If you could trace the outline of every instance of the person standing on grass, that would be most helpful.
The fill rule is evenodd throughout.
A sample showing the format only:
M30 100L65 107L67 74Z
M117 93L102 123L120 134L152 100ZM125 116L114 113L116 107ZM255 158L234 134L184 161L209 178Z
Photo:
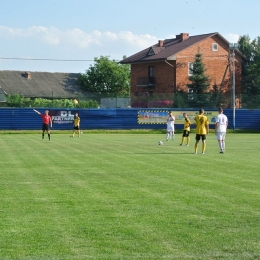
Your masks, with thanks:
M41 116L42 120L42 140L44 140L44 136L45 130L48 134L48 138L50 142L51 139L50 134L50 128L52 128L52 120L48 110L46 110L44 114L42 114L38 111L34 109L32 110L37 113Z
M75 113L73 123L73 132L71 136L72 137L74 137L75 133L76 130L78 133L78 137L80 137L80 116L79 118L78 113Z
M186 146L189 146L190 140L189 134L190 132L190 125L191 123L188 117L187 118L187 113L183 113L184 121L184 128L181 142L180 146L182 146L184 142L184 139L186 136L187 140Z
M215 129L215 134L218 141L219 149L220 147L220 153L224 153L225 149L225 140L226 132L228 125L228 121L227 116L223 114L223 109L221 108L219 108L218 111L219 114L218 115L216 118Z
M195 141L196 139L195 146L195 150L194 154L197 154L198 148L198 144L201 138L202 140L202 154L206 153L205 152L206 146L206 136L209 132L209 123L207 118L204 114L204 109L201 108L199 111L199 116L198 114L195 118L196 130L196 134Z
M170 137L173 141L174 139L174 126L175 118L172 114L172 112L170 112L168 113L167 122L167 126L166 141L170 140L169 139Z

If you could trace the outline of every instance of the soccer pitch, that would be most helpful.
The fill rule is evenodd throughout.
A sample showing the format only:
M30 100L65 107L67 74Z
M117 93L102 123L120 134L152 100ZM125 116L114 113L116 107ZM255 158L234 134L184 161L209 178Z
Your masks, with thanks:
M226 134L226 154L219 154L218 144L213 132L207 136L207 145L205 154L201 155L201 141L199 145L198 154L194 155L195 134L191 134L190 147L180 146L181 134L176 134L175 140L166 142L164 134L84 134L80 137L69 138L70 134L52 134L52 141L41 141L41 133L38 134L0 134L0 176L1 180L0 197L0 259L34 260L61 259L109 259L113 260L156 259L260 259L260 150L258 134ZM158 145L159 140L163 141L163 146Z

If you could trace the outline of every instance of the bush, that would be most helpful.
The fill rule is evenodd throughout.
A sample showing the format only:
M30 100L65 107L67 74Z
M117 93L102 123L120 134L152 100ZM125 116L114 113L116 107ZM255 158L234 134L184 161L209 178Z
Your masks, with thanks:
M8 95L6 101L6 103L8 107L30 107L32 102L30 98L26 98L19 96L21 95L15 94L13 95Z
M80 102L77 104L75 104L73 99L52 99L36 98L34 99L21 97L20 95L17 94L13 95L8 95L6 102L7 107L31 107L46 108L44 107L53 108L98 108L98 104L96 100L92 101L93 100Z
M147 108L148 106L148 102L146 101L142 101L141 100L137 101L131 102L131 107L134 108Z
M148 103L148 107L161 108L169 108L173 107L173 101L171 100L159 100L157 101L151 101Z

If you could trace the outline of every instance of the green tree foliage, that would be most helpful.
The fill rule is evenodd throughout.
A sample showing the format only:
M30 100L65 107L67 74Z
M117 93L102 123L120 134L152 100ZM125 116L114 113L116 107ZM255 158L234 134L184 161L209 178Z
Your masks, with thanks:
M77 104L74 103L72 99L52 99L36 98L34 99L21 97L20 95L16 94L14 95L8 95L6 102L7 106L10 107L26 107L49 108L98 108L98 104L96 100L92 101L93 100L85 101L81 101Z
M174 102L173 106L176 108L184 108L188 107L188 103L187 100L188 94L182 90L180 91L176 93L175 92L174 98Z
M243 54L247 59L249 61L253 59L253 46L252 46L250 37L247 35L243 35L245 36L240 36L239 41L238 39L239 49L242 54L243 52ZM246 64L245 62L244 64Z
M209 76L205 74L206 71L205 66L202 59L202 55L198 49L198 53L195 56L195 60L193 64L193 68L191 68L192 74L192 75L188 77L191 82L191 83L187 85L188 89L194 91L188 95L189 103L190 107L208 107L210 104L210 94L208 91L210 85L209 82Z
M239 50L246 56L247 60L243 65L243 76L242 99L242 103L243 107L250 108L258 108L260 107L259 103L260 99L259 97L260 93L260 36L253 40L250 39L248 35L240 37L238 42L239 44Z
M30 106L32 102L30 98L21 97L19 94L15 94L13 95L8 95L6 100L7 106L12 107L30 107Z
M98 104L96 100L90 100L88 101L80 101L78 105L74 106L76 107L81 108L98 108Z
M91 92L99 93L103 94L121 96L121 97L129 95L130 87L130 65L123 65L114 60L110 60L108 56L102 56L99 58L94 58L95 64L90 66L90 68L83 74L79 74L78 84L84 89Z
M210 96L210 107L214 107L215 108L220 107L224 107L226 102L225 97L222 90L221 90L220 86L217 85L216 82L215 82L210 91L211 95Z

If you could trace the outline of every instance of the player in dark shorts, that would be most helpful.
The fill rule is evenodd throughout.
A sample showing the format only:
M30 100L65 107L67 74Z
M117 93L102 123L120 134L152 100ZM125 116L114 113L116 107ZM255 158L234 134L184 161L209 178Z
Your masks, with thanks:
M195 118L196 130L196 134L195 141L196 139L195 146L195 150L194 154L197 154L199 140L202 139L202 154L204 154L206 147L206 136L209 132L209 123L207 118L204 114L204 109L200 108L199 113Z
M184 126L182 138L181 143L180 145L182 146L184 142L184 139L187 138L187 141L186 146L189 146L190 140L189 134L190 132L190 127L191 123L187 115L188 114L184 112L183 114L184 120Z
M78 137L80 137L80 116L79 118L78 113L75 113L73 123L73 132L71 136L72 137L74 137L76 130L78 133Z
M49 142L51 140L50 135L50 129L52 126L52 120L48 110L46 110L44 114L42 114L38 111L34 109L32 110L37 113L41 116L43 124L42 125L42 140L44 140L44 136L45 130L48 134L48 136Z

